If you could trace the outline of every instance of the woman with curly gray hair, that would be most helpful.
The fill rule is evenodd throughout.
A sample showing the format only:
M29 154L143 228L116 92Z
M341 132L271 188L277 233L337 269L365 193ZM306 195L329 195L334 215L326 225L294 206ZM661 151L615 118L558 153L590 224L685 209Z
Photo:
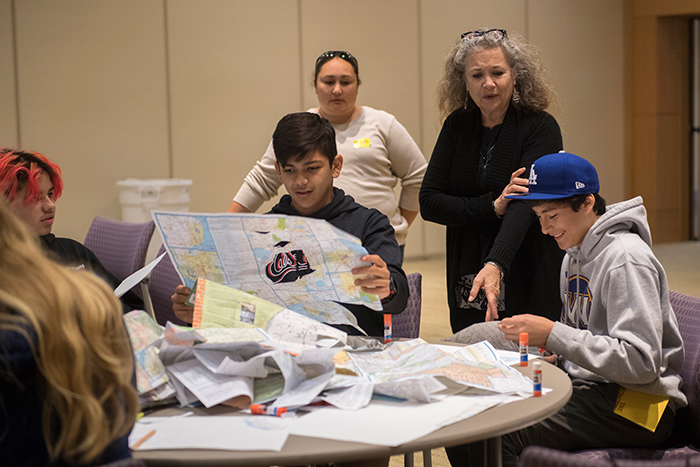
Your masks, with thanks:
M560 129L555 119L546 110L554 98L554 92L546 81L538 50L518 37L509 37L504 29L480 29L464 33L447 57L444 74L438 89L438 106L445 120L428 166L420 192L421 215L424 219L447 226L447 285L452 331L456 332L474 323L525 313L557 318L561 309L558 287L559 271L563 254L552 237L543 235L534 214L522 203L511 203L503 196L514 193L527 192L528 180L521 175L540 156L560 151L563 147Z
M513 102L519 108L526 111L544 111L555 101L555 93L546 79L546 71L540 58L538 49L522 40L520 36L508 37L505 30L491 30L466 32L462 38L452 49L447 56L444 74L438 86L438 103L443 119L453 111L468 104L465 69L467 57L476 51L500 48L513 76L514 83ZM475 104L472 98L471 105Z

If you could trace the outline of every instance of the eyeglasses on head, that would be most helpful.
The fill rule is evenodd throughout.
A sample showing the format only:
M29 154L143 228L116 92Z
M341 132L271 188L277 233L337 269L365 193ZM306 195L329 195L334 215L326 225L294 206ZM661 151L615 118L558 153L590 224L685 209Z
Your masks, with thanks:
M505 29L489 29L487 30L481 30L469 31L461 34L461 40L471 40L482 36L490 38L496 40L502 40L507 38L507 33Z

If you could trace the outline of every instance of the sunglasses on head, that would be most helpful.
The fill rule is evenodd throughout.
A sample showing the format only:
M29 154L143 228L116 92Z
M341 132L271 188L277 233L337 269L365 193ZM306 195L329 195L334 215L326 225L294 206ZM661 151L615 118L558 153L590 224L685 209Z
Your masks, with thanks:
M317 58L316 64L318 65L319 63L335 57L338 57L345 60L350 62L351 64L356 65L357 61L353 55L348 52L344 51L326 51Z
M493 39L498 40L502 40L506 38L507 34L505 29L488 29L490 30L478 31L469 31L461 34L461 40L471 40L483 36Z

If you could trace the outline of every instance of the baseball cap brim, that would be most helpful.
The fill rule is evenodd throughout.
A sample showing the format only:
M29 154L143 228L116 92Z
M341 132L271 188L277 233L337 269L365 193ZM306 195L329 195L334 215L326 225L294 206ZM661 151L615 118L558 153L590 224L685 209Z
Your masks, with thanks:
M542 200L559 199L566 198L572 196L571 194L564 194L542 193L519 193L521 194L507 195L503 198L512 199L537 200Z

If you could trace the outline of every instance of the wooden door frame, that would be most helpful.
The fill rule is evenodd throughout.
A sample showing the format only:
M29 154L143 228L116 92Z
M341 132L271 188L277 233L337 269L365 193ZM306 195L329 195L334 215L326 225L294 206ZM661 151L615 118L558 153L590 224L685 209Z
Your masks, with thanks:
M700 16L700 0L626 0L625 6L625 192L627 197L643 196L655 242L674 242L690 240L690 156L689 152L690 102L689 64L690 50L690 18Z

